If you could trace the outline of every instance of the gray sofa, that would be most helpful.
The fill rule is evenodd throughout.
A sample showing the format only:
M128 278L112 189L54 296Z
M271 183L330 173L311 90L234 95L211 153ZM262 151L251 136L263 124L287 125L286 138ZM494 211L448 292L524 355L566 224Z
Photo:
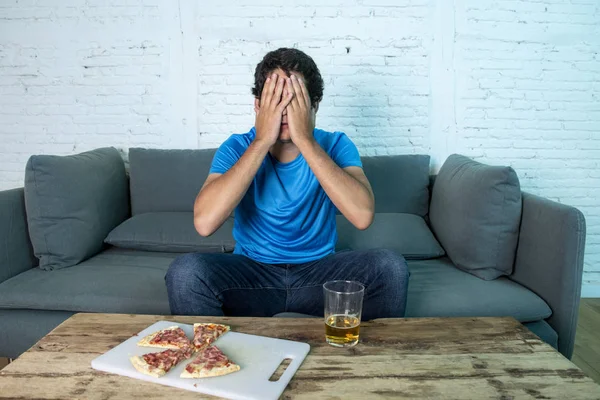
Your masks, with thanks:
M211 237L202 238L193 230L191 205L206 176L214 150L165 150L129 149L129 174L116 150L109 148L67 157L35 156L28 162L24 188L0 191L0 356L15 358L65 319L78 312L170 314L163 276L172 260L185 251L227 252L233 250L232 218ZM577 209L520 191L516 175L510 168L488 167L454 155L444 166L435 180L429 178L429 157L421 155L363 157L365 171L371 182L376 196L376 218L369 230L358 231L338 214L338 250L377 247L388 247L406 255L411 273L406 317L513 316L567 357L572 355L579 302L585 233L585 219Z

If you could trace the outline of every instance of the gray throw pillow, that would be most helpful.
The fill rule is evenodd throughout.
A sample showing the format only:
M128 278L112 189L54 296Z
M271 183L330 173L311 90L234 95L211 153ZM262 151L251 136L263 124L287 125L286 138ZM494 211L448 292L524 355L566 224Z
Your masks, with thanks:
M129 210L127 179L123 160L116 148L102 148L91 151L69 156L37 155L31 156L26 166L25 177L25 201L29 231L35 255L40 259L40 268L50 270L72 266L100 252L103 247L103 240L110 231L127 217Z
M338 235L337 250L364 250L376 248L385 248L393 250L401 254L407 259L429 259L443 256L445 252L433 235L423 218L417 215L401 213L376 213L372 225L367 229L363 231L357 229L342 215L337 216L337 227Z
M430 208L430 220L433 231L454 264L461 269L485 280L490 280L512 273L518 238L521 214L521 192L518 177L511 167L485 165L460 155L450 155L443 165L435 181Z
M201 237L194 228L193 219L193 212L156 212L135 215L112 230L106 238L105 242L114 246L124 248L151 251L174 252L199 252L208 253L229 252L233 251L235 244L232 233L233 225L233 218L229 218L214 234L208 237Z

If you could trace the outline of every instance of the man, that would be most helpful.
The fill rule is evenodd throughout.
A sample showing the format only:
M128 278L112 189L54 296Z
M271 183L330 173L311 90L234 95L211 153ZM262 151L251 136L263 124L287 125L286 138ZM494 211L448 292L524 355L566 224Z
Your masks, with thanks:
M408 278L406 262L401 256L387 250L350 251L335 253L336 235L336 207L357 228L363 230L370 226L374 213L374 196L368 180L363 172L358 151L349 138L341 132L331 133L315 128L315 117L323 91L323 80L313 59L297 49L280 48L267 54L256 68L254 89L255 127L245 134L233 135L221 145L214 157L210 172L194 204L194 225L201 236L208 236L215 232L235 209L234 235L236 246L233 254L189 254L176 258L165 275L172 314L193 315L271 316L283 312L296 312L323 316L323 283L332 280L354 280L365 284L363 319L404 316Z

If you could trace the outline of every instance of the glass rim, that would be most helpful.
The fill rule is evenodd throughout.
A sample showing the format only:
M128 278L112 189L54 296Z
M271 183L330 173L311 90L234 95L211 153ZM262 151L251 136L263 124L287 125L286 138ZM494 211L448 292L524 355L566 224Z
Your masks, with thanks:
M353 294L357 293L364 292L365 288L365 287L362 283L357 281L341 280L332 280L334 281L329 281L324 283L323 286L324 290L326 290L333 293L340 294ZM359 290L349 291L339 291L333 290L327 287L328 284L334 284L336 283L348 283L356 285L358 285L360 289Z

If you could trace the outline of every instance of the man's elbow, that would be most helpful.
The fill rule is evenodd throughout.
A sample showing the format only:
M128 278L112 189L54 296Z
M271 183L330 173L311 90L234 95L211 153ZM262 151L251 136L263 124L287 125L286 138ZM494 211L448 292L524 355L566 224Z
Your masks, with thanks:
M372 211L368 211L360 214L353 224L356 228L362 231L368 229L372 223L374 218L374 214Z
M206 237L210 236L214 233L215 229L204 217L200 216L195 216L194 219L194 226L196 230L201 236Z

